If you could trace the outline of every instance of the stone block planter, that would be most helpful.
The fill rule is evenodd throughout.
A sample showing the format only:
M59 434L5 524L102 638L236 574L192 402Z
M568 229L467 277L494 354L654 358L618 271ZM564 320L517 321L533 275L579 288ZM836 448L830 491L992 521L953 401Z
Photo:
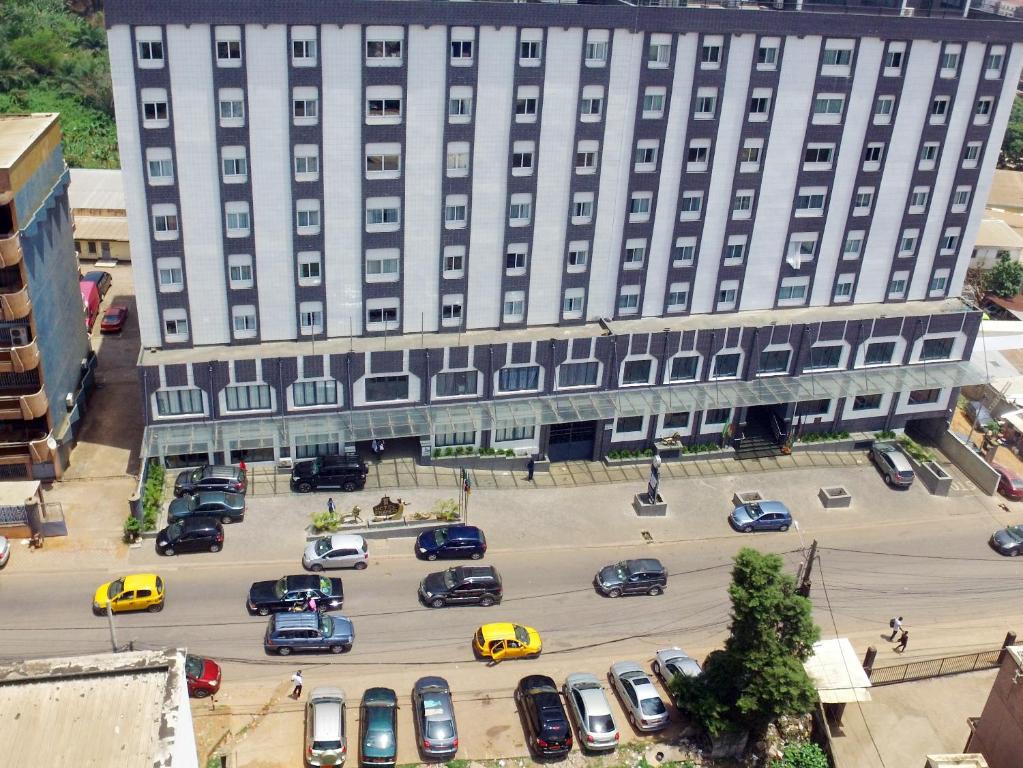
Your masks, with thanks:
M759 491L748 491L744 492L737 492L733 494L732 501L733 509L748 503L764 501L764 498Z
M418 536L423 530L457 523L435 519L421 520L413 520L406 518L397 520L344 525L334 532L328 531L318 532L309 525L305 530L305 537L307 542L323 537L329 536L333 533L358 534L368 539L405 538Z
M852 502L852 495L843 487L823 487L819 489L818 497L825 509L844 508L850 507Z
M605 456L602 461L608 467L624 466L643 465L650 465L653 460L653 456L645 457L618 459L612 459Z
M684 453L679 456L678 461L684 462L689 461L696 461L717 460L731 458L735 458L734 450L730 447L723 449L697 453Z
M936 461L919 462L907 453L906 455L917 477L931 495L947 497L951 489L952 478Z
M668 511L667 504L659 494L657 494L657 501L654 503L649 502L648 497L646 493L634 495L633 506L635 513L639 516L666 516Z
M432 466L499 471L526 471L526 466L528 462L528 457L483 456L475 455L451 456L444 456L431 458ZM538 465L534 471L539 471Z

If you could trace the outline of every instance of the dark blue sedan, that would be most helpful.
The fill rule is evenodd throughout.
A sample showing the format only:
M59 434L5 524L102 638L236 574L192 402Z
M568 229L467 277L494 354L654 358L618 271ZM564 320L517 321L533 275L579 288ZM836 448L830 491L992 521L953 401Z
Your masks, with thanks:
M791 514L787 507L779 501L762 501L748 503L735 508L729 516L729 521L733 528L742 532L765 531L785 531L789 529L793 522Z
M476 526L454 525L424 531L417 537L415 551L417 557L432 561L438 559L481 559L486 551L486 539L482 531Z

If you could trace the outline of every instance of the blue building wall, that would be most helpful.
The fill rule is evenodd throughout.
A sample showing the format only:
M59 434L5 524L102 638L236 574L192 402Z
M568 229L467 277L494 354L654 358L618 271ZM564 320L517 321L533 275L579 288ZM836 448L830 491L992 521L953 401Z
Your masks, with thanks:
M89 344L84 323L67 190L70 177L59 147L16 194L15 203L18 214L26 278L33 307L35 338L41 354L41 366L54 427L58 427L66 411L65 395L76 391L81 375L81 362L88 354Z

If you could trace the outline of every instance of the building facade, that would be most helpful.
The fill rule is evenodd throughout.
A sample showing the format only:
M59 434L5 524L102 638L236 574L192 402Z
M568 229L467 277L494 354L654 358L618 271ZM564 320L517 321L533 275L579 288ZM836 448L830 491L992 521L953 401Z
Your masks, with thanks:
M74 229L75 246L80 261L108 263L130 262L130 253L127 218L125 211L124 195L120 171L112 169L72 169L69 197Z
M774 441L796 431L901 428L909 419L945 416L960 385L976 378L967 361L980 319L955 299L962 285L1023 61L1016 21L971 18L968 4L905 9L870 6L639 7L623 3L292 2L287 5L111 1L106 16L142 341L140 367L147 411L147 452L165 457L299 458L372 438L419 438L423 451L465 444L586 458L674 434L689 442L736 441L765 430Z
M67 463L96 362L86 334L67 196L69 173L62 154L61 136L57 114L0 115L0 479L51 479L58 476Z

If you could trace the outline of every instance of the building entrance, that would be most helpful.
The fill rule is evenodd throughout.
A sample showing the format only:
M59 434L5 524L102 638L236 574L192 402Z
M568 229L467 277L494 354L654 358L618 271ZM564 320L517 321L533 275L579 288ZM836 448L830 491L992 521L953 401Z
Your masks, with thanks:
M584 460L592 460L594 442L597 432L598 422L593 421L575 422L551 425L550 430L547 451L547 455L550 461Z

